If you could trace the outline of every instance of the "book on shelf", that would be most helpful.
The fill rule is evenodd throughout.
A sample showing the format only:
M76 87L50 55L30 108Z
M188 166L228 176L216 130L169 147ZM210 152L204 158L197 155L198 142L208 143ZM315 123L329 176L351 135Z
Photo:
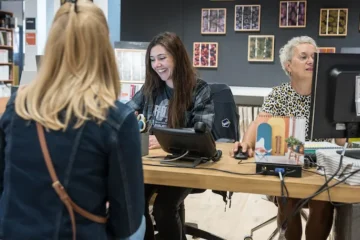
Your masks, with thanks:
M0 63L9 63L9 51L6 49L0 49Z
M0 28L4 28L13 29L17 25L16 20L12 13L3 11L0 10Z
M12 44L12 33L8 31L6 31L0 30L0 45L5 46L10 46L11 48Z
M10 66L6 65L4 66L0 66L0 81L9 81L11 79L10 76Z
M120 101L124 103L125 103L132 99L132 97L137 93L135 92L139 91L142 86L142 84L137 84L121 83L121 92L119 98Z

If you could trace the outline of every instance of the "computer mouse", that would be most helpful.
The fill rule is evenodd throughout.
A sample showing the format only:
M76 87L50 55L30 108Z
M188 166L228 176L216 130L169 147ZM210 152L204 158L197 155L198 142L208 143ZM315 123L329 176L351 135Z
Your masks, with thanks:
M242 147L240 146L239 145L238 149L234 154L234 158L237 159L243 160L247 160L248 158L249 157L247 152L243 153L245 152L242 152Z

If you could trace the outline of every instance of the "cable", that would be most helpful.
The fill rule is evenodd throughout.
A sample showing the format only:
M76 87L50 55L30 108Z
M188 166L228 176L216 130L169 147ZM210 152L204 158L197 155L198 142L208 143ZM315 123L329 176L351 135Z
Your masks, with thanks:
M341 169L342 164L345 151L348 145L348 138L346 138L346 141L341 154L340 157L340 159L338 167L334 174L328 179L325 182L316 192L308 197L301 200L296 204L295 209L291 215L291 217L293 217L301 211L301 210L310 200L324 191L324 189L328 189L329 188L328 185L337 175ZM286 225L289 219L289 215L288 215L281 225L282 229ZM335 186L337 185L332 185Z
M352 172L346 173L349 175L343 178L345 179L343 179L337 182L332 185L331 185L317 193L315 193L311 196L308 197L311 198L315 197L323 192L328 190L344 182L349 178L355 174L359 172L360 172L360 169L358 169ZM353 204L355 203L350 203ZM346 175L345 173L344 175Z
M188 149L185 153L177 157L169 159L164 159L161 161L166 162L171 162L176 161L183 158L189 154L189 153Z

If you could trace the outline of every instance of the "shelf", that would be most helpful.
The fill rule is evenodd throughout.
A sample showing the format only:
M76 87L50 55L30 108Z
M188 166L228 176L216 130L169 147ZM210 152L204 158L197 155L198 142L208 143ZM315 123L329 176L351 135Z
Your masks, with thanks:
M12 12L8 12L6 11L0 10L0 15L6 14L12 16L13 16L13 13Z
M9 49L13 49L13 47L11 46L4 45L0 45L0 49L3 48Z
M8 31L12 32L14 30L11 28L6 28L0 27L0 30L4 31Z

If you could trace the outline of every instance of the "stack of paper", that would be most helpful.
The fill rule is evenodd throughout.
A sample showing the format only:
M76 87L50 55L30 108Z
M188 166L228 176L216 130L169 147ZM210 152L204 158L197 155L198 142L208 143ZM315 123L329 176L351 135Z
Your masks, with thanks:
M337 153L338 149L322 149L316 151L317 160L317 164L324 167L325 169L326 176L329 177L333 175L339 167L340 159L340 154ZM355 159L343 156L343 159L340 171L336 177L337 180L341 180L350 174L349 173L360 169L360 163L359 159ZM360 185L360 171L348 178L345 182L350 185ZM352 151L350 149L346 151Z

